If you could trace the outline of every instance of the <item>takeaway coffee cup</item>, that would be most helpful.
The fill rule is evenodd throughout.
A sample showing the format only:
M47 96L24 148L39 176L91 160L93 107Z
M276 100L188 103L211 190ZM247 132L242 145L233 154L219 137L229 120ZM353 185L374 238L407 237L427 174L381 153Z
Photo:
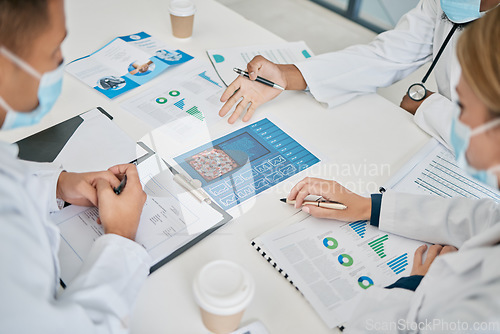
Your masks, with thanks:
M169 8L173 35L178 38L187 38L192 35L194 19L194 15L196 11L196 8L194 4L191 0L171 0Z
M224 260L218 260L209 263L202 268L194 279L193 286L194 294L196 301L200 308L203 323L207 329L216 334L224 334L229 333L237 329L246 308L250 303L253 297L255 288L253 279L247 271L237 264L233 262Z

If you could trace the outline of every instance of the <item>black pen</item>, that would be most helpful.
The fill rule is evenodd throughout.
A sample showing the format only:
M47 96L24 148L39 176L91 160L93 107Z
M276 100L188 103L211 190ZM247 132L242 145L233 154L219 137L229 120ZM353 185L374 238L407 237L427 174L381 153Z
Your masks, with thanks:
M124 188L126 184L127 180L127 175L125 174L118 187L114 188L113 189L116 195L120 195Z
M271 87L279 89L283 91L286 89L283 87L271 81L266 79L259 76L258 75L255 81L267 85ZM245 76L243 77L249 78L249 76L248 72L242 70L237 68L233 68L233 71L240 75Z

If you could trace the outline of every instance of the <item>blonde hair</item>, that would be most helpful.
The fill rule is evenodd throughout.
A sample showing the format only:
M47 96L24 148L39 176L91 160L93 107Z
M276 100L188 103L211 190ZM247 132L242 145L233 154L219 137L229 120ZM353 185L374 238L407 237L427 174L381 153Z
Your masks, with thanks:
M462 74L469 85L478 98L488 107L494 117L500 117L500 5L491 10L483 17L472 23L466 27L457 44L457 54L462 70Z

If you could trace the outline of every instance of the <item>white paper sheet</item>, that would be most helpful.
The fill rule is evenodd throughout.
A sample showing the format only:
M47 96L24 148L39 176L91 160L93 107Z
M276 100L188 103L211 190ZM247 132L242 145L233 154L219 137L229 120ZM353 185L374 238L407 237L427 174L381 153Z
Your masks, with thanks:
M404 166L391 180L385 187L401 192L436 195L447 198L458 196L477 199L484 198L490 198L500 203L500 193L496 190L480 182L469 176L461 169L456 164L453 153L433 138L427 145Z

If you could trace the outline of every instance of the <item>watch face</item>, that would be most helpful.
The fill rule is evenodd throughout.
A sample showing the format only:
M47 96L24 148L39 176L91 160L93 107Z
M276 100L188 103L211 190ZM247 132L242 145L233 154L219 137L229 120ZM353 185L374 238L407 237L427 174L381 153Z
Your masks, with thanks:
M424 99L426 95L426 89L423 84L417 83L412 85L411 85L408 90L408 95L412 100L416 101L420 101Z

